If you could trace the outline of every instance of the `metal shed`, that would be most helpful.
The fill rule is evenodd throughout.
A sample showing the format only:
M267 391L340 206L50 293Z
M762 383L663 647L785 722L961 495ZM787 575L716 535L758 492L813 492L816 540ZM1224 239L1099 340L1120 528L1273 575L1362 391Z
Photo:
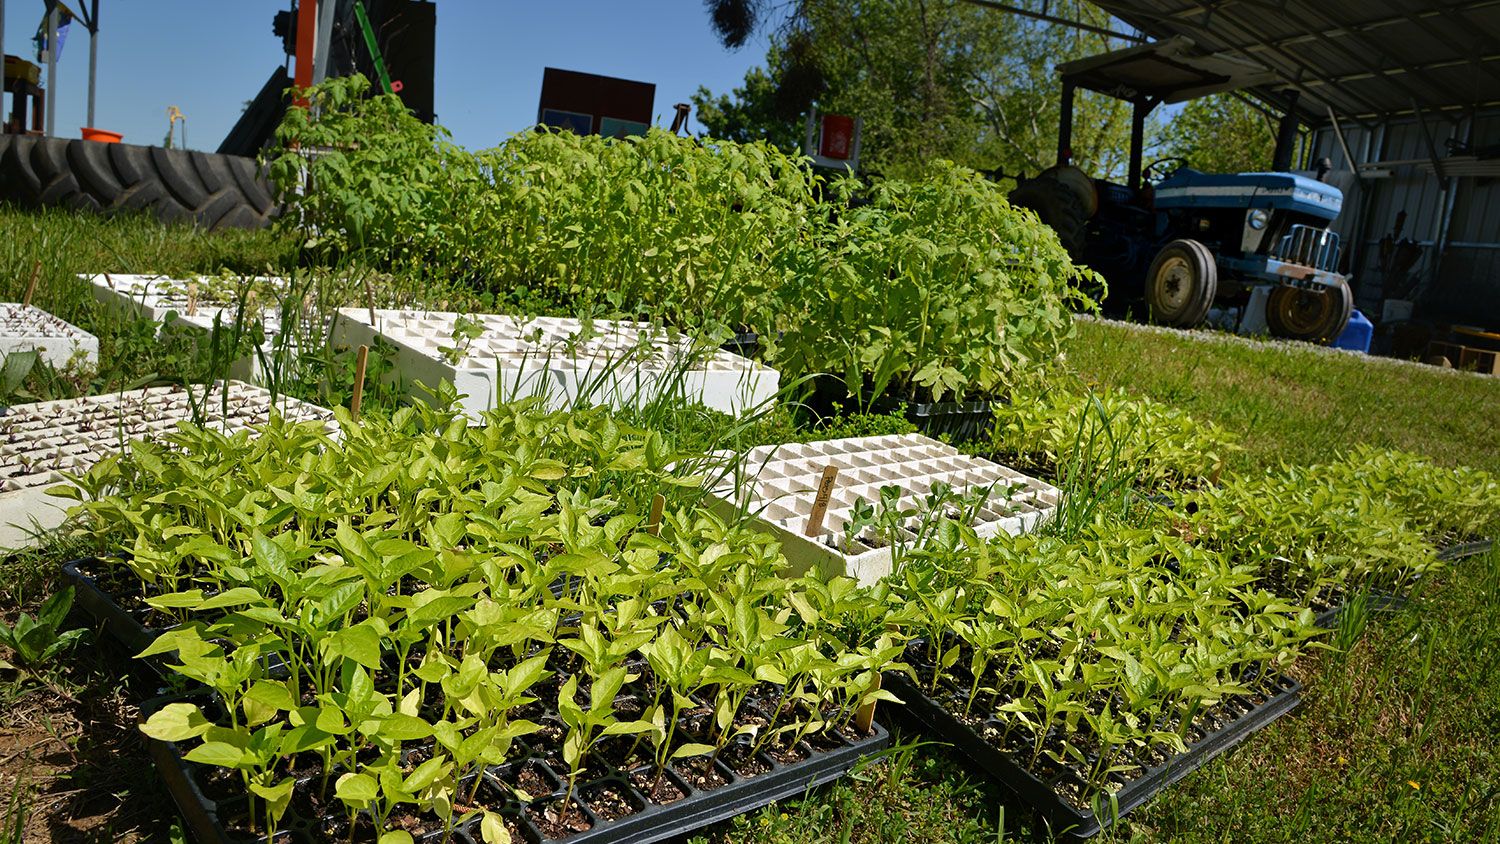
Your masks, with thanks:
M1332 180L1346 191L1346 210L1337 224L1360 306L1370 315L1398 323L1407 307L1383 308L1383 300L1415 300L1415 317L1434 322L1500 327L1500 0L1095 0L1096 4L1153 39L1189 37L1202 49L1245 58L1275 73L1279 82L1250 89L1253 96L1280 112L1292 112L1312 132L1302 151L1301 168L1310 170L1325 156L1333 162Z

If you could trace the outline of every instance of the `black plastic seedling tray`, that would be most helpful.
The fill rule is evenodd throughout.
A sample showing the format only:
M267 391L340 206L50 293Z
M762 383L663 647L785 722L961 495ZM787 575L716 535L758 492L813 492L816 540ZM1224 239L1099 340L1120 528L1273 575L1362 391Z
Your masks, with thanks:
M1439 550L1437 555L1439 559L1449 562L1489 552L1493 546L1493 540L1486 539L1458 542L1447 546Z
M131 658L128 662L129 666L145 665L161 679L181 678L165 667L174 651L139 659L134 658L165 632L165 628L146 627L139 618L124 607L91 576L83 570L99 562L93 557L63 563L62 570L64 581L75 588L75 605L84 610L103 631L121 646ZM285 676L284 664L279 654L265 656L266 664L271 667L272 677Z
M1114 793L1114 806L1103 796L1105 817L1078 808L1060 795L1054 786L1067 775L1063 773L1049 782L1036 777L1018 761L983 738L915 686L906 674L886 673L884 686L907 704L891 708L908 727L933 736L951 745L1043 818L1057 836L1079 840L1095 836L1116 819L1141 806L1179 780L1264 727L1299 704L1301 684L1287 677L1278 678L1279 691L1258 705L1245 704L1239 716L1187 746L1187 753L1175 756L1162 765L1149 767Z
M748 358L758 358L761 346L758 333L754 332L738 332L719 346L722 350Z
M844 775L859 762L890 745L889 732L875 723L869 736L828 749L800 746L807 758L787 765L767 755L756 758L767 770L751 776L741 776L720 761L713 768L725 783L708 791L696 787L670 767L663 777L684 796L670 802L654 804L632 782L628 772L617 771L579 784L574 795L576 805L590 823L589 829L558 838L547 838L532 819L532 811L566 796L566 776L554 771L541 756L529 754L483 773L491 794L505 795L500 804L488 807L507 820L519 844L565 841L571 844L647 844L680 835L801 794ZM167 788L198 844L265 844L266 839L233 830L231 819L242 810L242 797L217 800L206 795L201 779L210 769L187 761L177 743L147 739L150 753ZM277 840L298 844L339 844L320 832L336 814L315 818L300 817L289 811ZM589 802L590 796L608 788L636 811L613 820L602 818ZM517 771L528 767L551 790L522 801L508 785ZM450 840L464 844L480 842L477 811L471 817L456 823ZM141 706L143 720L165 704L184 699L178 696L150 701ZM443 841L444 830L436 829L414 837L425 844ZM298 782L312 787L310 779Z
M93 618L95 623L132 655L139 653L152 643L162 631L149 628L100 587L96 580L81 569L92 563L97 564L97 560L87 558L63 563L62 572L65 582L73 586L75 591L75 605L81 608Z
M1408 596L1403 594L1372 590L1366 597L1366 606L1368 611L1390 613L1397 612L1407 607L1410 600ZM1338 627L1340 619L1349 606L1350 599L1347 595L1343 601L1317 614L1314 622L1317 627L1328 629Z
M935 437L946 436L953 442L962 442L987 439L993 422L993 415L989 401L971 401L967 402L945 402L910 404L906 406L905 416L924 434Z
M993 422L992 403L987 401L947 402L907 402L903 404L891 398L887 397L876 400L870 409L878 413L890 413L902 407L904 417L922 433L934 437L948 437L951 442L963 442L987 439Z

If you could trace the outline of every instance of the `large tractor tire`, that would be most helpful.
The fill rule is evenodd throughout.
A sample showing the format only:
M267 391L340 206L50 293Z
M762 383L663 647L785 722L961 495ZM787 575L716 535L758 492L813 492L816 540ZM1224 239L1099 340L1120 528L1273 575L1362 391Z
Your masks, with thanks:
M268 183L252 158L155 147L0 134L0 198L28 208L62 207L106 213L145 210L166 222L190 222L208 230L266 227L277 209Z
M1343 331L1351 317L1354 305L1353 296L1346 282L1341 280L1338 284L1315 291L1280 285L1270 292L1266 307L1266 318L1271 334L1277 337L1327 344L1332 343Z
M1217 266L1212 254L1202 243L1188 239L1170 241L1155 257L1146 276L1145 295L1152 321L1168 326L1188 328L1195 327L1204 321L1217 293Z
M1009 203L1034 211L1042 222L1054 230L1063 246L1075 261L1081 260L1085 242L1085 227L1092 211L1077 187L1058 177L1055 171L1049 170L1034 178L1022 182L1008 195Z

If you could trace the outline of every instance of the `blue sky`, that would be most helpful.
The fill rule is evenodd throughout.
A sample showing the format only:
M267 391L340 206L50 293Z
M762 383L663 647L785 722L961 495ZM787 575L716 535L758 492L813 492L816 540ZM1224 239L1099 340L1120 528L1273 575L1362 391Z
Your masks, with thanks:
M763 38L733 52L722 47L712 33L701 0L437 0L436 112L457 142L470 147L488 147L534 122L543 67L552 66L655 83L657 123L670 124L673 103L686 100L700 84L722 93L739 83L749 68L762 62L766 45ZM167 131L166 107L177 105L187 117L188 147L213 150L236 120L245 101L252 98L283 59L279 40L270 33L273 15L288 4L280 0L101 0L96 116L99 127L124 132L126 142L160 145ZM89 40L81 24L75 24L65 43L53 101L58 135L75 138L84 124ZM43 0L4 0L4 51L34 60L30 39L43 15Z

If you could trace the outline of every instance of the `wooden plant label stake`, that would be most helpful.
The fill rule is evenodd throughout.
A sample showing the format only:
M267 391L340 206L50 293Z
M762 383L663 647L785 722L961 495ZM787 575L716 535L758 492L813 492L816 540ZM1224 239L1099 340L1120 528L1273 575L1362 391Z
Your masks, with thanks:
M855 714L855 727L862 734L868 734L872 727L877 701L873 701L860 707ZM869 691L880 691L882 674L876 671L873 684Z
M196 282L190 282L187 286L187 301L185 311L188 316L196 315L198 294L198 286Z
M369 349L367 345L360 345L357 351L355 374L350 407L351 415L355 422L359 422L361 411L362 401Z
M42 264L41 260L35 260L33 266L31 276L22 301L23 306L29 307L31 305L35 291L39 281Z
M818 484L811 512L803 535L811 537L817 536L821 531L823 522L828 508L838 472L837 466L829 466L824 469Z
M647 525L647 531L654 536L659 536L665 503L665 499L662 494L658 493L652 499L650 512Z

